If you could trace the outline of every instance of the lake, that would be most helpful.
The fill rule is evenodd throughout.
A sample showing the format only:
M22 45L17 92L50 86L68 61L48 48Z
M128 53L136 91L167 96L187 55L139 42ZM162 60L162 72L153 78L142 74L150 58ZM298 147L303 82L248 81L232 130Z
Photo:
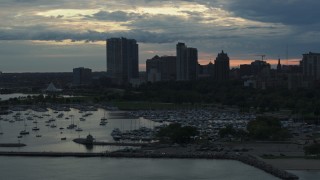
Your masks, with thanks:
M58 180L100 180L104 179L117 180L200 180L214 180L212 179L227 180L233 179L242 180L254 179L265 180L272 180L276 178L260 170L236 161L222 160L198 160L194 159L190 160L176 159L151 159L97 158L47 158L41 157L37 158L33 157L0 157L0 172L2 178L13 180L52 180L60 179Z

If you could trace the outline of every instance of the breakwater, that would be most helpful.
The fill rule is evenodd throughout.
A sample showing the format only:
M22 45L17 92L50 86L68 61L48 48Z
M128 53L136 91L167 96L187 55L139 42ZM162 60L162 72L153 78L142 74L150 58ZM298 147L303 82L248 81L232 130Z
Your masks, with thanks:
M152 144L148 143L134 143L118 142L102 142L98 141L88 142L87 139L81 138L75 138L77 139L72 140L76 143L84 145L92 145L109 146L131 146L136 147L149 146Z
M0 143L0 147L22 147L26 146L26 144L18 143Z
M278 169L260 160L253 156L249 155L224 154L208 153L164 153L142 152L107 152L95 153L59 152L18 152L0 151L0 156L19 156L42 157L97 157L120 158L156 158L179 159L213 159L230 160L234 160L239 161L245 164L255 167L275 176L276 177L287 180L296 180L300 178L295 175L287 172L283 170Z

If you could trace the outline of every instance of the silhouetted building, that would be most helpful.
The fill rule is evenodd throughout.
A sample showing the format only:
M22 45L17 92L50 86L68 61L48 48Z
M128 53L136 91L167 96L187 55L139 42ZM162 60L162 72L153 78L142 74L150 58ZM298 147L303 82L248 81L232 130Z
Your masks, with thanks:
M214 64L215 69L214 71L215 75L215 79L219 81L224 81L229 79L229 70L230 72L229 64L229 60L230 60L227 54L222 51L223 52L219 53L215 61L215 66Z
M282 72L282 66L280 62L280 57L278 60L277 68L277 72L280 73Z
M251 76L252 74L251 69L251 65L249 64L244 64L240 65L240 74L241 78L243 76Z
M138 62L139 58L138 47L137 41L133 39L119 38L110 38L112 39L107 39L107 74L113 79L115 83L120 84L125 84L129 83L131 79L135 79L139 78L139 71Z
M302 65L303 71L303 75L309 79L318 80L320 79L320 53L314 53L310 52L307 54L303 54Z
M199 78L210 77L214 77L214 64L212 62L208 62L210 63L206 65L198 65L199 69L198 67L199 70L198 71L198 76Z
M92 70L88 68L80 67L78 68L74 68L73 71L73 85L79 86L80 85L87 85L91 83L92 77Z
M183 43L178 43L176 46L176 71L177 75L176 78L178 81L182 81L193 80L197 79L197 75L198 57L198 53L196 48L189 48Z
M147 77L147 81L151 82L164 81L172 81L176 80L176 57L174 56L166 56L158 57L160 56L155 56L151 59L148 59L146 62Z
M255 61L251 63L251 69L252 75L260 75L258 74L268 75L270 72L271 67L270 64L264 61L259 60L255 60Z

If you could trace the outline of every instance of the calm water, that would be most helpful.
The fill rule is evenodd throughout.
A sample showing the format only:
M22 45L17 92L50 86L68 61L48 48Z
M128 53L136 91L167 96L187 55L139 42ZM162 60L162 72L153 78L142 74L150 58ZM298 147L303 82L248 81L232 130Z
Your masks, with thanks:
M14 93L10 94L0 94L0 101L9 100L11 98L24 98L30 95L31 96L37 96L40 94L29 94L17 93ZM61 95L65 98L75 97L76 96L65 95Z
M51 180L65 180L98 180L102 179L119 180L206 180L214 180L212 179L227 180L233 179L242 180L272 180L276 178L260 170L236 161L220 160L191 160L159 159L127 159L93 158L45 158L9 157L0 157L0 167L1 179L20 180L44 180L42 179Z
M11 98L12 98L27 97L28 95L33 96L30 94L26 94L18 93L15 93L11 94L0 94L0 100L5 101L3 100L7 100Z
M16 121L13 123L4 120L0 121L1 130L5 133L0 136L0 143L15 143L20 142L28 145L26 147L18 148L0 148L0 151L43 151L66 152L97 152L118 150L120 147L108 146L96 146L92 149L86 149L85 146L77 144L72 141L75 138L81 137L85 138L90 133L99 141L113 142L113 139L110 134L114 128L118 128L122 130L126 130L135 129L141 127L152 127L159 124L142 118L140 119L128 119L121 117L113 118L110 112L106 112L106 116L108 119L108 124L105 126L99 126L100 120L104 115L105 111L101 109L97 111L92 111L93 115L86 117L84 122L78 119L86 113L80 113L79 110L73 109L69 112L64 112L64 117L59 119L55 117L60 113L54 113L51 109L47 112L21 111L21 118L24 119L33 115L39 115L47 114L51 116L43 116L44 118L40 119L35 117L34 120L25 120L27 125L26 128L30 133L30 135L23 136L21 139L17 138L20 131L24 129L24 121ZM78 132L74 130L65 129L71 123L72 117L73 116L74 123L82 128L83 132ZM46 125L45 121L49 120L52 116L57 120L53 123L57 125L56 129ZM32 122L37 119L40 131L36 132L32 131L32 127L36 125ZM1 118L14 119L12 116L19 112L15 112L7 116L3 116ZM61 140L62 137L67 137L66 141ZM41 137L36 137L37 133L43 136ZM59 130L60 127L65 128L64 130ZM69 119L65 119L65 117L69 117Z
M300 177L300 180L316 180L320 179L320 171L310 171L304 170L306 171L289 170L288 172L290 172Z

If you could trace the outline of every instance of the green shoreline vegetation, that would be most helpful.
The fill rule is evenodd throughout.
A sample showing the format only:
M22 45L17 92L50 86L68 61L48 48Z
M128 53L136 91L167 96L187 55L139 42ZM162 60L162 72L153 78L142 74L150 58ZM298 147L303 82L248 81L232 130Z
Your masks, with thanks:
M55 95L45 96L32 96L22 99L14 98L8 101L2 101L1 105L10 104L28 104L51 103L61 103L65 104L72 103L106 103L111 104L125 110L134 110L161 109L198 108L210 106L221 107L234 107L243 112L256 112L261 114L286 110L288 115L291 115L309 122L314 123L320 118L320 93L316 87L313 89L306 89L288 90L284 88L278 88L263 90L243 87L243 81L237 81L219 82L209 79L187 82L170 82L146 83L137 88L127 87L121 89L101 87L100 88L92 87L87 87L84 89L67 89L64 93L70 94L81 97L62 98Z

